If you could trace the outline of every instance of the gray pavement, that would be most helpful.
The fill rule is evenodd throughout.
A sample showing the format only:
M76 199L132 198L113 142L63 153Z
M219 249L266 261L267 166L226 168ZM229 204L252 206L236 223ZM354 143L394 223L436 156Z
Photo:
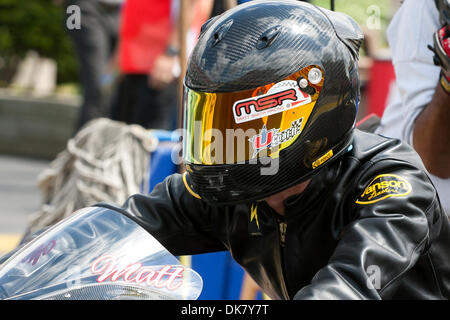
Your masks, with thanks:
M0 155L0 233L15 234L22 234L26 229L29 216L39 208L41 203L41 196L37 184L37 176L49 165L49 161L37 160L10 156Z

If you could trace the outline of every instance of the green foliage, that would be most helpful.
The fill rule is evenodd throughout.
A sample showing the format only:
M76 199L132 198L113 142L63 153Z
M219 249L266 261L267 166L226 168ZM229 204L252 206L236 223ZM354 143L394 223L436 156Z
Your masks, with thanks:
M366 27L370 27L371 20L379 13L380 23L380 29L381 31L385 30L391 18L391 0L357 0L359 1L351 0L335 0L335 11L343 12L352 17L362 28ZM311 2L316 5L330 10L330 0L312 0Z
M50 0L0 0L0 56L7 60L14 56L24 56L27 51L31 50L35 50L42 56L48 57L56 60L58 67L58 82L73 82L77 81L78 75L76 58L69 38L65 29L65 13L62 7L57 6Z

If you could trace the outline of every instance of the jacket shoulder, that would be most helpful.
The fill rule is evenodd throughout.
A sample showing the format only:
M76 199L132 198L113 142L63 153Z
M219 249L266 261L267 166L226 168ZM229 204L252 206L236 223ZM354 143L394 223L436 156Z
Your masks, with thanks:
M398 139L394 139L375 134L363 132L356 129L354 139L353 148L349 153L348 157L356 159L358 163L356 171L353 175L353 184L355 192L352 197L352 202L360 214L371 216L380 209L392 212L402 212L406 215L425 218L429 225L433 225L433 221L443 215L437 192L419 156L412 147Z
M425 168L420 157L414 149L409 145L401 140L387 137L378 134L365 132L355 129L353 142L351 151L348 155L359 160L362 163L369 162L373 163L384 160L390 160L394 161L397 160L406 163L426 172Z

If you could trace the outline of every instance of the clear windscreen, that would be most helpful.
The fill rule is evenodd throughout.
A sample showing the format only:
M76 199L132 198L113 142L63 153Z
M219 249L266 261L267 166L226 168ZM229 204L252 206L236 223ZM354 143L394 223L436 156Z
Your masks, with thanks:
M54 226L20 249L4 263L0 267L0 299L92 300L137 299L197 299L202 289L202 279L195 271L184 266L152 236L131 219L116 211L105 208L84 208Z

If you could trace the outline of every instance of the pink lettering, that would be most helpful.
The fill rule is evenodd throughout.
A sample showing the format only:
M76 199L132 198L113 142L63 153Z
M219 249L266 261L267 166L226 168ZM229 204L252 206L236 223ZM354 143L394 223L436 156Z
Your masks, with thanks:
M104 282L109 278L113 283L121 278L126 282L144 283L149 286L153 286L157 288L163 288L165 287L170 290L174 290L178 288L182 285L182 282L184 267L175 267L168 265L163 266L158 271L150 267L143 267L141 263L135 263L125 266L121 266L117 263L117 259L111 255L105 255L96 259L91 266L91 273L100 275L97 278L97 282ZM175 280L180 279L180 282Z

